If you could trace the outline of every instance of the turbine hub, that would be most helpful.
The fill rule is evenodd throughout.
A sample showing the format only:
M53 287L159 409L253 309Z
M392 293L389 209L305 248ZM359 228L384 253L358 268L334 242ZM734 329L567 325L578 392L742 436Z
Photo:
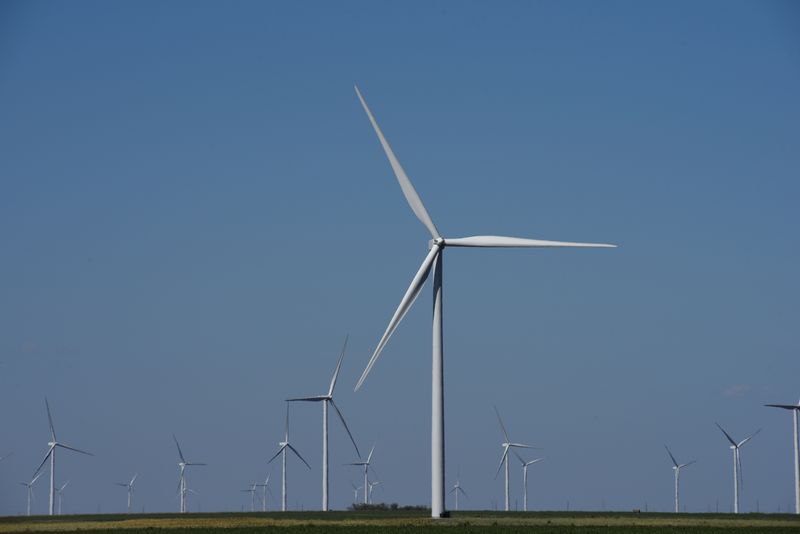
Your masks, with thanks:
M444 238L438 237L440 238L431 239L429 242L429 250L431 249L435 246L440 248L444 248L445 244L445 242Z

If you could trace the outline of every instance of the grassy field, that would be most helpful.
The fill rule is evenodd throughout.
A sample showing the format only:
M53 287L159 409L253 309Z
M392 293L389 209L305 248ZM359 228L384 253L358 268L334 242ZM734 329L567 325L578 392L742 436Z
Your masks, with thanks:
M0 533L90 531L95 534L124 530L124 534L160 534L179 529L192 529L192 534L255 534L269 530L278 530L282 533L366 533L378 531L392 533L510 533L535 532L543 534L568 533L580 534L597 533L653 534L668 533L706 533L767 532L771 533L800 532L800 517L787 514L747 514L738 516L717 514L664 514L561 512L513 513L485 512L455 512L451 518L433 521L423 511L364 512L293 512L283 513L155 514L13 517L0 518Z

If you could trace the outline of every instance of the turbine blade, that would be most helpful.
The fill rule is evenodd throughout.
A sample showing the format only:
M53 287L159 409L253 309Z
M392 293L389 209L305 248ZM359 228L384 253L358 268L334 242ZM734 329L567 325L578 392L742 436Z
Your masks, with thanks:
M48 459L53 452L54 448L55 448L55 444L54 444L52 445L51 445L39 466L37 468L34 473L34 477L35 475L37 479L38 478L37 474L41 474L40 471L45 464Z
M70 482L69 479L68 481L64 483L58 491L61 492L67 487Z
M456 486L454 487L447 493L448 495L451 494L457 490L459 488Z
M751 439L761 431L761 429L760 427L757 431L750 435L740 442L738 443L737 447L741 447L742 446L748 441Z
M349 334L347 334L341 352L340 357L338 361L330 383L328 394L329 397L332 397L334 389L336 384L343 360L348 342Z
M292 398L286 399L286 402L307 401L312 402L324 401L328 398L325 396L311 396L313 397L308 397Z
M731 444L736 448L737 444L725 430L719 424L715 422L716 426L721 430Z
M76 452L87 455L94 456L94 454L89 452L78 449L61 443L57 443L56 446L59 447L63 448Z
M287 444L287 446L291 451L295 453L300 460L310 469L311 469L309 464L291 444Z
M41 471L33 478L29 484L31 486L41 477L44 472L42 471Z
M184 457L176 436L173 433L173 438L177 447L178 453L179 451L179 456L182 462L186 464L186 461Z
M330 403L333 407L344 427L353 444L359 458L360 458L360 452L358 448L354 438L348 427L342 414L338 407L335 403L331 397Z
M537 450L542 450L542 448L538 447L531 446L526 444L516 443L509 443L509 446L519 448L523 448Z
M134 475L134 476L129 483L132 487L134 483L138 476L138 473Z
M193 462L189 462L185 464L188 466L207 466L207 463Z
M463 238L445 239L445 246L464 247L484 247L495 248L499 247L508 248L516 248L520 247L529 248L549 248L553 247L570 248L616 248L616 245L610 244L555 241L499 236L472 236Z
M55 442L57 441L50 409L49 404L49 403L46 397L45 398L46 408L48 417L49 425L49 426L51 433L52 441Z
M539 459L535 459L526 463L525 465L528 466L532 465L544 460L544 458L537 458Z
M769 407L773 407L780 408L788 410L800 410L800 405L794 405L772 404L766 404L763 406Z
M664 446L670 457L675 467L679 467L678 463L671 452L665 444Z
M493 407L495 411L506 441L506 442L510 442L506 428L503 422L498 410L496 406Z
M510 447L505 445L504 450L497 471L495 475L495 480L499 474L500 470L503 466L503 462L506 461L508 453Z
M286 403L286 407L285 428L285 439L284 441L288 443L289 429L289 405L290 404Z
M281 454L286 447L286 445L282 445L271 459L267 461L268 465L270 463Z
M696 463L696 460L692 460L692 461L682 464L676 467L680 468L683 468L693 464Z
M468 500L469 498L466 492L460 487L462 486L458 486L458 491L460 491Z
M441 237L415 189L395 155L386 139L357 86L356 85L355 90L360 101L378 137L406 199L409 205L417 217L427 228L435 240Z
M371 449L367 459L366 464L368 464L372 461L371 460L375 447L375 445L373 445Z
M129 484L125 483L114 483L115 485L125 487L129 487Z
M434 244L422 263L389 323L372 356L358 381L355 387L355 391L358 391L378 358L389 339L397 327L413 304L421 290L429 274L431 265L433 261L440 252L440 248Z
M526 461L518 454L516 450L512 449L511 449L513 454L514 454L524 467L526 465Z

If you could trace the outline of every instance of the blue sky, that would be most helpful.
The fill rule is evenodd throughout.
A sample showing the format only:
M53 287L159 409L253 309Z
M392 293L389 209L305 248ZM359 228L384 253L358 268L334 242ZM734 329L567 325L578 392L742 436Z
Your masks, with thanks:
M136 509L176 510L177 456L169 434L176 432L187 455L210 465L190 474L191 510L237 510L250 501L240 489L269 470L265 463L281 437L284 397L323 393L345 334L351 337L338 391L339 403L363 450L376 441L375 466L385 485L379 499L407 504L429 503L430 289L425 290L358 394L351 390L426 251L428 234L409 210L351 86L358 83L440 230L447 236L486 234L619 243L614 251L450 250L445 277L446 433L449 483L459 468L470 507L487 508L502 497L501 479L493 480L502 438L491 406L500 408L514 439L540 445L546 461L531 470L531 508L670 509L672 476L665 442L681 460L699 460L683 473L683 501L691 511L731 507L730 454L714 420L737 436L765 428L744 450L744 509L785 510L792 498L790 419L760 405L797 401L800 240L797 125L800 121L800 10L794 2L616 2L221 3L205 2L4 2L0 7L0 351L1 453L16 452L0 465L0 514L24 512L24 487L47 447L46 394L52 403L59 439L97 453L95 459L61 454L58 480L71 480L63 506L68 513L123 510L124 490L111 485L140 472ZM319 507L320 407L295 406L292 439L314 470L290 463L290 507ZM352 449L337 422L331 421L332 506L342 508L351 503ZM35 511L45 511L46 484L39 484ZM512 489L521 506L521 473L513 470Z

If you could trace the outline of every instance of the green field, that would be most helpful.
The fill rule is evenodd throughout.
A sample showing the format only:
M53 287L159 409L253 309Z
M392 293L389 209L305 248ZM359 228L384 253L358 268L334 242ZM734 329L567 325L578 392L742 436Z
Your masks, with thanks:
M157 514L12 517L0 518L0 533L88 531L93 534L122 530L127 534L160 534L179 529L192 529L191 534L213 534L222 531L226 534L255 534L269 530L277 530L283 533L365 533L378 531L392 533L506 533L537 532L543 534L566 532L578 534L599 533L704 533L767 532L771 533L800 532L800 517L788 514L746 514L738 516L718 514L688 514L556 512L509 513L491 512L454 512L451 518L433 521L422 511L364 511L360 512L297 512L277 513Z

